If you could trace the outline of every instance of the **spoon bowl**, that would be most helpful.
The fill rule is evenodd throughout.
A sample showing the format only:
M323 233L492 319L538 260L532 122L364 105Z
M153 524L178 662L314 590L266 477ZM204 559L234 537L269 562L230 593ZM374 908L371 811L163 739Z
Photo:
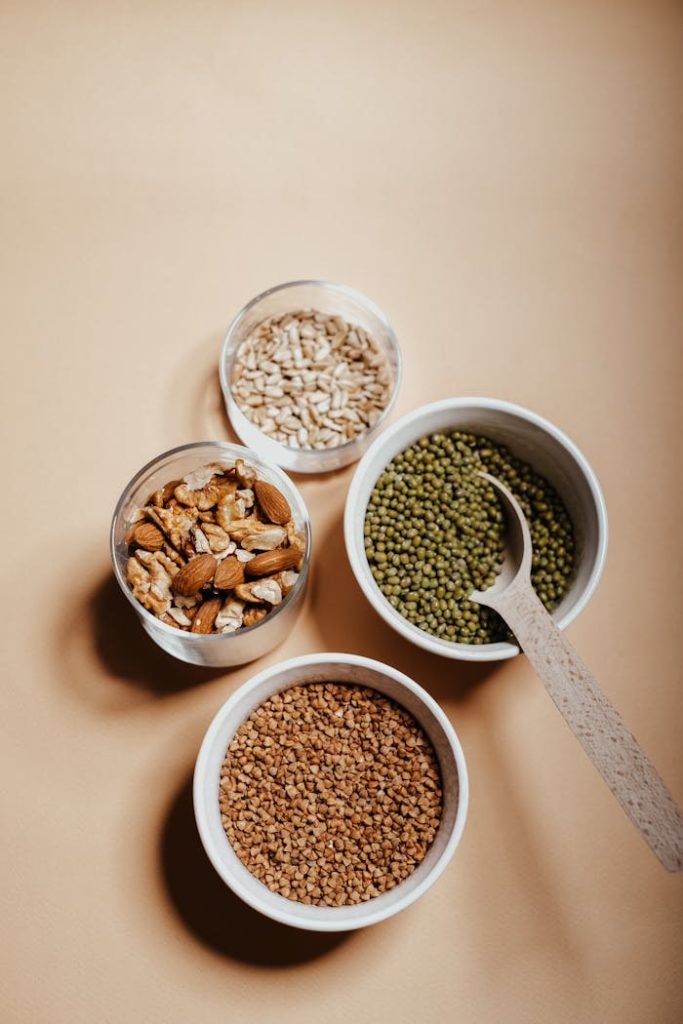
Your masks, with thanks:
M483 592L473 591L470 597L472 601L482 604L489 604L491 599L504 594L517 579L529 579L531 570L532 543L528 524L521 507L507 487L495 477L485 471L478 474L493 486L498 493L506 513L507 541L503 556L501 567L492 586Z

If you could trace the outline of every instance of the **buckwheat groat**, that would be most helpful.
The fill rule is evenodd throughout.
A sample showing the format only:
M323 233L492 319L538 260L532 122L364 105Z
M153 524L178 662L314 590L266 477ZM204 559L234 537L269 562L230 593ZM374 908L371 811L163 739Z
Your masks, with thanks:
M428 737L409 712L372 688L323 681L291 687L263 702L238 729L224 758L218 795L224 829L240 861L272 891L304 904L337 906L360 903L387 891L409 876L424 858L435 837L442 812L441 780L437 757Z

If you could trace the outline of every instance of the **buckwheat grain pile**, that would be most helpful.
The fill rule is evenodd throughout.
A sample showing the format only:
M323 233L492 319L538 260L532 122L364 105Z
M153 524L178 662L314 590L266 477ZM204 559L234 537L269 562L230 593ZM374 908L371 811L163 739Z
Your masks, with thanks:
M425 857L439 826L442 808L441 780L437 757L428 737L410 713L372 688L327 682L296 685L268 699L239 727L222 764L219 797L223 825L231 845L244 865L272 891L304 904L338 906L360 903L387 891L409 876Z

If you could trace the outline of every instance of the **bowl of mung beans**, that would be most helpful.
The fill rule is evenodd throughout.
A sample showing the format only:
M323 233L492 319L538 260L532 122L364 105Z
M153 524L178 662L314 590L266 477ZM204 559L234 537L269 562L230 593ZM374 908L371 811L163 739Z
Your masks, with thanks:
M449 658L484 661L513 657L520 650L502 620L492 611L469 600L472 590L484 590L494 582L504 556L506 524L503 509L493 487L479 475L483 470L503 481L518 499L529 523L533 547L531 578L536 593L562 629L575 619L594 592L603 568L607 544L607 513L598 480L583 454L560 429L528 409L492 398L453 398L423 406L406 415L375 440L358 465L347 496L344 525L347 552L356 579L372 606L392 628L420 647Z
M297 473L330 472L358 460L386 423L397 396L401 378L401 356L397 337L382 311L368 297L350 287L322 280L300 280L277 285L256 296L234 317L225 337L219 364L220 379L227 413L239 438L269 462Z
M468 776L463 752L449 719L434 699L410 678L386 664L356 655L333 653L302 656L268 667L242 685L219 710L204 737L196 763L193 788L195 815L202 844L216 871L233 892L251 907L282 924L328 933L362 928L388 918L410 905L435 883L453 856L464 829L468 804Z

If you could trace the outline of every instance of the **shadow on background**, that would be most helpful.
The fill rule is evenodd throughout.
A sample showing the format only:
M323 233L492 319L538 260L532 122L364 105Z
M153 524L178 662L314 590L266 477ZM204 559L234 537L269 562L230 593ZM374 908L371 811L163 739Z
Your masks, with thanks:
M88 600L95 648L102 663L115 677L126 679L160 695L175 692L226 674L226 668L198 666L185 663L166 653L147 635L123 595L114 577L110 574L102 582Z
M165 653L147 636L121 591L112 573L107 573L94 589L84 592L68 609L68 613L57 634L56 642L58 661L68 687L79 691L97 705L115 710L139 703L142 696L164 697L226 675L229 669L188 665ZM107 690L102 680L102 669L114 685Z
M253 910L232 893L212 867L202 846L195 824L192 800L192 780L189 776L173 800L162 827L159 852L161 872L173 908L191 933L205 945L224 956L259 966L286 967L310 961L326 954L348 939L352 933L316 933L281 925Z
M461 702L467 700L476 688L497 671L497 664L455 661L432 654L410 643L389 627L370 605L356 581L347 558L343 532L343 508L324 536L318 539L315 548L315 572L312 577L313 595L311 607L325 650L351 652L378 659L398 668L423 686L440 702Z
M171 382L167 399L164 404L168 425L169 436L177 437L179 429L192 441L225 440L234 443L240 443L230 423L225 407L218 370L223 337L217 334L206 338L203 342L188 347L187 357L179 364L178 369Z

